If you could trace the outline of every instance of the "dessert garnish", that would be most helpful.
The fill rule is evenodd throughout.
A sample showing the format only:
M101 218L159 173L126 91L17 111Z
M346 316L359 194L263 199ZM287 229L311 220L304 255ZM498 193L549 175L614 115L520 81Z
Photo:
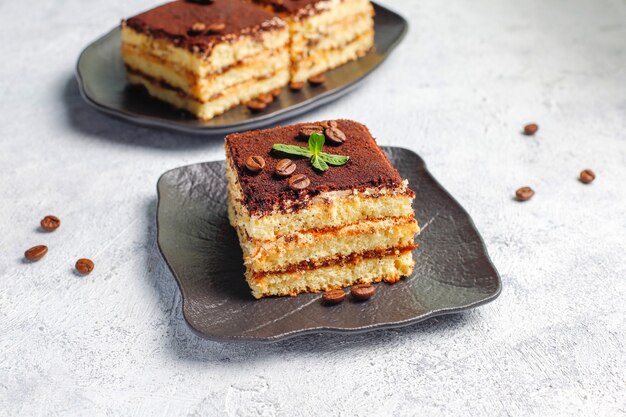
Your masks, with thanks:
M324 302L329 305L333 305L337 304L341 302L345 299L346 295L344 291L340 289L335 289L333 290L329 290L324 292L322 296Z
M362 301L368 300L370 298L374 295L376 290L374 286L370 284L358 284L351 287L351 295L356 299Z
M297 191L302 190L306 188L310 185L310 181L308 177L306 175L302 174L296 174L294 175L293 175L289 178L288 183L290 188Z
M257 173L264 169L265 165L265 161L262 157L257 155L253 155L248 158L245 163L246 167L250 172Z
M295 172L296 168L296 164L292 160L288 159L282 159L276 164L275 168L275 172L278 176L285 177L289 177Z
M293 145L283 144L274 144L272 147L273 150L291 155L300 156L310 158L311 164L317 169L321 171L326 171L329 167L329 165L338 166L346 164L350 156L331 154L322 152L322 149L325 142L325 135L318 133L312 133L309 137L308 144L310 144L308 148Z

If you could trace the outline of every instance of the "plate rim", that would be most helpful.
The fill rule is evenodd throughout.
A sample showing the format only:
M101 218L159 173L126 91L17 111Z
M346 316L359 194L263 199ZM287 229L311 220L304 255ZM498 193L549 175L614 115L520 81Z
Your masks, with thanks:
M467 311L491 302L498 298L502 291L502 279L490 256L484 240L472 218L467 211L441 184L429 171L423 159L411 149L393 146L380 146L387 153L391 149L407 152L421 162L418 169L422 169L429 178L446 196L454 202L466 217L470 225L476 233L482 254L494 273L496 284L494 291L480 300L459 306L432 310L428 313L404 320L388 323L380 323L352 328L341 328L329 326L323 326L291 331L270 336L248 336L238 335L225 337L223 336L209 335L193 326L193 321L188 318L185 307L188 298L180 279L169 262L161 244L160 210L162 201L161 190L161 185L165 176L172 172L186 168L225 160L206 161L182 166L170 169L161 174L157 181L157 206L155 215L156 219L157 245L160 254L174 278L181 295L181 307L184 320L194 334L202 338L218 342L273 343L301 336L316 334L361 334L373 331L406 327L436 317Z
M374 65L364 74L358 78L335 89L323 93L291 106L263 115L257 116L252 120L219 126L190 126L177 121L173 121L147 115L140 115L101 103L89 95L85 80L80 67L86 53L108 39L122 29L119 24L94 40L81 50L74 68L74 72L81 96L88 105L108 115L140 125L155 128L159 128L199 135L217 135L261 128L277 122L298 116L316 108L329 103L351 92L363 82L383 64L397 47L405 38L409 30L409 22L402 15L387 7L372 1L374 8L383 10L394 15L403 23L401 32L390 45L387 52L383 55L381 60Z

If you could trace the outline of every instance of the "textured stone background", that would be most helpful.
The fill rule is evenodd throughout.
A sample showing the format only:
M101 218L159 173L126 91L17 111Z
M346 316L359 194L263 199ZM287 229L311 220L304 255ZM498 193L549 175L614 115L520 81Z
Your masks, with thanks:
M349 415L437 416L442 415L602 415L626 415L626 0L567 0L384 1L410 19L412 29L403 45L367 83L340 101L306 115L301 120L346 117L366 122L381 142L411 148L424 157L433 173L472 215L503 278L503 293L495 302L465 314L436 319L404 329L349 336L305 336L273 345L218 344L196 338L182 321L179 291L155 248L155 184L162 171L181 165L224 158L220 138L198 137L143 128L104 116L83 104L72 73L80 49L125 17L156 3L148 0L66 1L5 1L0 3L0 241L0 415L252 416ZM24 264L20 258L25 249L41 242L51 247L48 256L37 264ZM37 232L38 219L50 212L62 217L63 225L55 234ZM73 260L85 256L96 260L96 271L82 279L72 273ZM529 184L536 189L535 199L522 205L511 200L515 188ZM597 171L597 181L588 187L577 182L579 170L589 167ZM542 126L536 138L523 137L517 132L529 120Z

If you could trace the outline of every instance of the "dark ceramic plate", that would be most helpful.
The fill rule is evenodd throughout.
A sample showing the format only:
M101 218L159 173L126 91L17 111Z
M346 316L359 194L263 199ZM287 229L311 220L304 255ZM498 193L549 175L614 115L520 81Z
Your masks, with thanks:
M90 104L102 111L141 124L174 129L190 133L219 134L260 128L303 113L341 97L353 89L380 65L405 36L408 26L406 20L397 14L379 5L374 5L376 11L375 22L375 48L361 59L349 63L326 73L327 81L323 86L314 87L308 86L300 92L292 92L285 87L276 101L261 113L253 114L242 105L208 121L199 121L189 114L150 97L138 88L127 87L124 68L120 53L120 27L116 28L91 44L81 53L77 65L77 77L82 96Z
M415 209L422 231L418 238L419 247L412 253L417 262L413 275L395 284L378 284L376 296L365 303L356 303L348 299L339 305L330 307L323 305L320 294L303 294L296 297L278 297L254 300L243 276L242 256L237 237L227 220L227 184L223 161L204 163L174 169L163 174L158 183L159 203L157 213L158 242L161 252L174 275L182 292L184 317L193 330L210 339L226 341L273 341L307 333L330 332L360 332L408 325L434 316L457 312L489 302L499 295L501 288L500 278L489 258L482 240L468 214L433 178L426 169L423 160L413 152L402 148L384 147L385 152L416 193Z

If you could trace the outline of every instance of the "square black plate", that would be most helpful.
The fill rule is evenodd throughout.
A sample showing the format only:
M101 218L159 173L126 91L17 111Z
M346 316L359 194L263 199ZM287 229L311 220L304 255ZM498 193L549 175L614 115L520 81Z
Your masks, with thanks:
M306 333L329 332L358 332L408 325L434 316L461 311L489 302L499 295L501 288L500 278L489 258L482 240L468 214L428 172L422 159L410 150L392 147L383 147L390 160L416 193L415 209L422 231L418 238L418 248L412 253L417 262L414 273L396 284L378 284L376 296L363 304L348 300L331 307L321 304L321 294L303 294L296 297L277 297L258 300L253 298L243 276L243 260L236 234L229 224L227 216L227 183L223 161L204 163L178 168L164 173L158 181L159 200L157 214L158 243L162 254L177 280L183 299L183 314L191 328L208 339L227 341L274 341Z
M121 28L117 27L88 46L81 54L77 62L76 74L81 94L87 102L102 111L140 124L173 129L190 133L211 134L220 134L260 128L296 116L341 97L353 89L381 64L404 37L408 29L408 22L399 15L375 3L375 48L365 56L326 73L327 82L323 85L316 87L307 86L301 92L293 92L285 88L275 102L261 113L253 114L242 105L208 121L197 120L192 115L150 97L137 88L129 88L126 81L126 75L120 51L120 36Z

